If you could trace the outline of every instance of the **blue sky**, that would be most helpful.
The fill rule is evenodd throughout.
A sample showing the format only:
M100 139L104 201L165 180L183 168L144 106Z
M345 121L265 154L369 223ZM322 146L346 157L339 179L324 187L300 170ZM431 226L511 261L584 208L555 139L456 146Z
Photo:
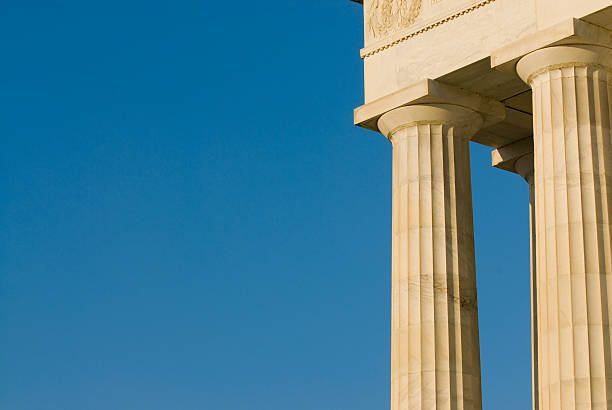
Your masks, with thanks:
M382 136L352 126L352 109L363 102L361 6L345 0L283 1L46 1L4 2L0 7L0 50L4 59L0 67L0 311L0 408L8 410L345 410L389 409L390 324L391 146ZM528 186L519 177L491 168L489 148L471 144L484 406L488 409L528 409L531 401L530 363Z

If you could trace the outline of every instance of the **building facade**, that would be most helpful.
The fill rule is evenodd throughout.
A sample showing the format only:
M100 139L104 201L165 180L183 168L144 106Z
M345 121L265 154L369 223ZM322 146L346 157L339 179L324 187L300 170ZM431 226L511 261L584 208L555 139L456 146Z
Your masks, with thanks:
M364 0L364 48L360 51L364 62L365 104L355 109L355 124L382 133L393 145L392 298L391 410L426 409L482 409L469 146L470 140L494 148L491 165L521 175L530 186L533 391L534 409L612 409L612 145L612 0Z

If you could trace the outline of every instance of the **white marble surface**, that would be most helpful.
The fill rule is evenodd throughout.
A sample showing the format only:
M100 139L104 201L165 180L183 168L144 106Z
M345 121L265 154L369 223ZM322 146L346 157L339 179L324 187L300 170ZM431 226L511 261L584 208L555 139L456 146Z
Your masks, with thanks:
M479 345L469 149L469 139L483 123L482 117L474 111L451 105L416 105L397 109L382 116L379 121L381 130L393 143L392 305L391 410L421 409L448 409L481 410L480 356Z

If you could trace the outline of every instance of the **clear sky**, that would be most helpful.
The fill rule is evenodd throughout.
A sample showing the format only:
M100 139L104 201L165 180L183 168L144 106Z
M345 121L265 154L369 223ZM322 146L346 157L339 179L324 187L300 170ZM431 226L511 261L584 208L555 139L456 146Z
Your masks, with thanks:
M0 9L0 138L0 409L7 410L380 410L389 409L390 333L391 145L382 136L352 126L352 109L363 102L362 67L358 50L363 46L361 7L347 0L191 1L44 1L1 2ZM490 167L490 149L472 144L472 163L484 408L495 410L529 409L531 400L529 290L528 191L522 178Z

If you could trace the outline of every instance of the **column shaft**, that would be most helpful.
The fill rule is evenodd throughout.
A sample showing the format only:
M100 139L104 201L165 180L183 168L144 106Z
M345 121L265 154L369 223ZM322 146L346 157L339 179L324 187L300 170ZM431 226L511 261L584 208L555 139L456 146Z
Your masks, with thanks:
M481 409L480 365L475 270L469 147L467 128L457 125L453 120L459 115L473 126L479 126L480 116L468 110L453 109L450 118L428 106L399 108L401 121L383 117L381 129L391 129L388 136L393 145L392 335L391 380L392 410L425 409ZM449 113L448 108L433 107Z
M612 232L610 224L612 212L612 138L610 131L612 84L609 68L612 57L611 50L590 46L565 46L540 50L525 57L518 65L519 74L532 85L533 93L534 123L536 258L538 321L539 404L541 409L612 409L612 369L610 323L612 315Z
M533 152L522 156L515 162L515 169L525 180L529 186L529 202L530 242L530 281L531 303L531 329L532 351L532 406L533 410L539 410L539 391L538 384L539 380L538 371L538 319L537 288L537 275L535 270L537 261L536 254L535 192L534 183L534 157Z
M536 241L537 235L535 219L536 208L535 203L535 190L532 177L532 182L529 183L529 187L530 203L529 207L530 215L530 283L531 305L531 318L532 362L532 406L533 410L539 410L539 386L538 363L538 336L539 332L538 327L537 280L536 268L537 262ZM533 156L531 159L533 164Z

